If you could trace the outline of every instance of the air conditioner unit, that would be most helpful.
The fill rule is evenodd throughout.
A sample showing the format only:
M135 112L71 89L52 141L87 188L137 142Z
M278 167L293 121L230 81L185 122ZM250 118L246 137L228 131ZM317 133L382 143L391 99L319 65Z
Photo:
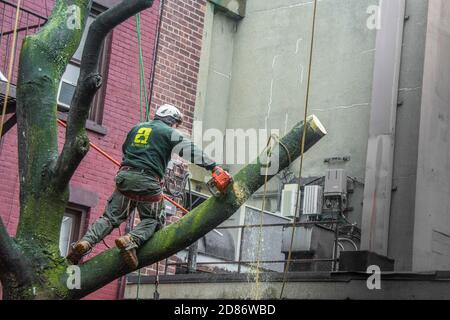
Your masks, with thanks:
M288 218L293 218L295 215L295 210L300 206L296 206L296 201L300 199L300 197L298 197L298 185L296 184L286 184L282 192L281 203L281 215Z
M347 177L346 173L344 169L331 169L326 172L324 187L325 185L324 192L325 195L342 195L347 193Z
M320 214L322 213L323 201L323 191L321 186L314 185L312 186L305 186L304 190L303 205L303 214L305 215Z
M58 95L57 102L58 100L58 105L65 107L67 110L70 109L70 105L72 101L73 96L75 92L76 87L76 83L74 83L67 81L63 79L60 83L58 91Z

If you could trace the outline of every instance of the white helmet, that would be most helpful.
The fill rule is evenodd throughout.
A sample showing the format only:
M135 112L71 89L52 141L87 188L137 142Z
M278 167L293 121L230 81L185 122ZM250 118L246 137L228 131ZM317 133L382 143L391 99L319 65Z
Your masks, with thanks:
M174 123L176 123L181 124L183 119L182 113L179 110L179 109L172 105L168 104L163 104L165 105L160 106L156 112L155 117L155 119L158 119L163 121L169 124L170 125Z

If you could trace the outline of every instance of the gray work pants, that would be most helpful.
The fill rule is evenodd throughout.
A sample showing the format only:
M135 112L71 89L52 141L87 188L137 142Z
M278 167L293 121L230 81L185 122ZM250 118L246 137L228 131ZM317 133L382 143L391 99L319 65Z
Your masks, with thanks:
M111 233L113 229L119 227L121 223L125 222L134 209L138 210L141 222L129 233L135 243L139 247L144 243L158 230L164 226L165 221L164 200L157 202L144 202L132 200L123 195L120 191L125 192L131 192L140 195L156 195L161 193L161 186L158 179L145 173L134 171L119 171L115 179L117 188L108 200L103 216L96 220L90 227L82 240L88 241L91 245L95 245Z

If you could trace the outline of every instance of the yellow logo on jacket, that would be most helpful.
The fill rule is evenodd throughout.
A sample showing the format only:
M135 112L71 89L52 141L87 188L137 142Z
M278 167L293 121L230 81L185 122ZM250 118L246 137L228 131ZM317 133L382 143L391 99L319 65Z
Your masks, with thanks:
M134 139L134 143L132 143L136 146L143 146L147 145L150 135L152 131L152 128L140 128L137 133Z

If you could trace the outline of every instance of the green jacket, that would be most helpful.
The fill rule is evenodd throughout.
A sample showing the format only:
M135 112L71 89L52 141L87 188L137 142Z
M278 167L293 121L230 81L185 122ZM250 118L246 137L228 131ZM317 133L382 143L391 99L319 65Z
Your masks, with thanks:
M172 128L160 120L154 120L149 122L141 123L133 127L128 134L122 148L123 152L123 156L122 165L149 170L161 178L165 175L167 165L171 158L172 152L176 153L185 159L195 164L208 170L212 170L217 164L212 160L190 140L182 135L180 132Z

